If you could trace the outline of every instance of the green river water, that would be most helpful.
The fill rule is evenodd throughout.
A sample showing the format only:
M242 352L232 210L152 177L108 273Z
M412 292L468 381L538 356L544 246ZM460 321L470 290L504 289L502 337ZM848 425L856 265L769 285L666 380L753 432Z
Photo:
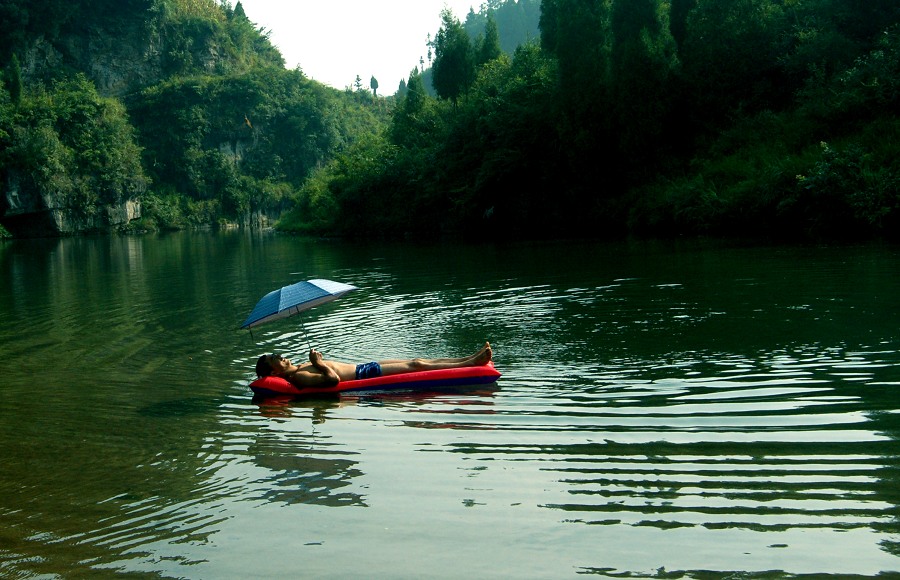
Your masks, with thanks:
M467 244L346 243L234 232L0 242L0 578L565 578L574 576L689 578L871 577L900 575L900 248L887 245L766 247L684 242ZM308 339L329 358L354 362L388 358L461 356L490 339L502 378L496 385L450 391L260 404L247 389L257 355L273 351L303 359ZM329 304L248 333L237 328L261 296L274 288L310 277L355 284L359 289Z

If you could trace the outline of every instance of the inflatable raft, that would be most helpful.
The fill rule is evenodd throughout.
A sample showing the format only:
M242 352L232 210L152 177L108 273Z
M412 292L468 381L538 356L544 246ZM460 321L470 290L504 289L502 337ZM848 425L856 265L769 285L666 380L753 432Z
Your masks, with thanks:
M344 393L401 391L410 390L436 390L456 387L495 383L501 375L495 368L491 361L487 365L449 369L413 372L358 380L342 381L336 385L328 387L298 388L284 378L271 376L256 379L248 385L257 397L322 395Z

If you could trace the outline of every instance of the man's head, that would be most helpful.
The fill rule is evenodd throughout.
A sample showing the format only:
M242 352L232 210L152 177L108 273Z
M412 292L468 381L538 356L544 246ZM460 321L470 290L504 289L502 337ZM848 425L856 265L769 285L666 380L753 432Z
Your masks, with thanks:
M278 376L283 370L284 363L287 362L285 358L277 354L270 354L260 356L256 364L256 375L261 378L273 375Z

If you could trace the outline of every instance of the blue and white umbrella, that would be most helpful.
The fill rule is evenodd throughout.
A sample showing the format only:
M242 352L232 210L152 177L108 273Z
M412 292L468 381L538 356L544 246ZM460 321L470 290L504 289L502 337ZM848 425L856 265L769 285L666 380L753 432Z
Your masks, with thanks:
M336 299L357 287L350 285L323 279L315 279L300 282L280 288L269 293L260 299L248 317L240 327L250 329L256 326L297 314L303 311Z

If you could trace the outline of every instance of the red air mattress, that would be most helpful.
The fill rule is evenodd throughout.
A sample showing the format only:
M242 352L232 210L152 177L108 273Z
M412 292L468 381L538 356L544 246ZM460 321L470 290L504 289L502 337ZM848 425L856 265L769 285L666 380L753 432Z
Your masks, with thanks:
M343 381L336 385L328 387L319 387L299 389L285 379L273 376L258 378L248 385L258 397L293 395L299 396L368 391L392 391L433 389L495 383L501 375L490 361L487 365L440 370L420 371L366 379Z

